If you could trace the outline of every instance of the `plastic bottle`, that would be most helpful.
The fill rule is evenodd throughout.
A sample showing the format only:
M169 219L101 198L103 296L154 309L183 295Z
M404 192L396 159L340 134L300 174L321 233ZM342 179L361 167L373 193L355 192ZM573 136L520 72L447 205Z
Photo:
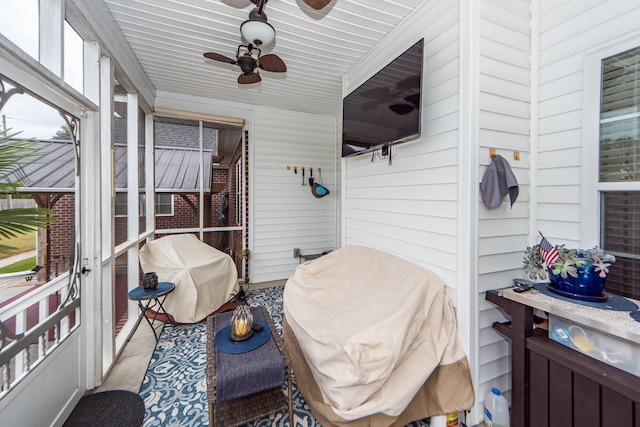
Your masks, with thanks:
M508 405L506 400L498 388L493 388L486 393L484 403L484 422L486 427L510 427L510 417Z
M459 422L458 413L452 413L447 415L437 416L432 416L430 420L430 427L459 427Z

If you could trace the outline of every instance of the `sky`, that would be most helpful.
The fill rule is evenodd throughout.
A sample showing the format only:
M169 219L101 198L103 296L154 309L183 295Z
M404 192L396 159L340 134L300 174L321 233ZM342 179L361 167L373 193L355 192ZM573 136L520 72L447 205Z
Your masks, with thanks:
M32 138L47 139L52 137L65 123L58 111L41 102L27 94L19 94L11 97L0 112L0 130L5 126L13 132L21 131L20 138ZM34 58L38 59L38 25L25 25L26 22L38 22L38 0L0 0L0 33ZM65 81L82 93L82 40L65 21L64 36L65 63L64 61ZM7 92L11 87L5 85Z

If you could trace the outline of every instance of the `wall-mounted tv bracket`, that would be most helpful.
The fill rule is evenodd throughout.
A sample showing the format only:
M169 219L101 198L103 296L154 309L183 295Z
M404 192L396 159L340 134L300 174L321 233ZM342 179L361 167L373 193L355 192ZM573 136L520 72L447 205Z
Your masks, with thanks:
M392 159L394 156L392 153L393 144L392 143L388 143L383 145L382 145L380 149L378 151L377 149L372 151L372 155L371 162L375 162L376 152L380 159L385 159L383 158L388 157L388 163L390 167L392 164Z

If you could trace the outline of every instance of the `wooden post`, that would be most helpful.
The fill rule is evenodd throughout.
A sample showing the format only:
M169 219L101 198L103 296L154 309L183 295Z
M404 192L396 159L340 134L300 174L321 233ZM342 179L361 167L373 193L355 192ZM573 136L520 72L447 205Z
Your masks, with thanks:
M511 327L512 356L511 426L534 427L536 426L529 426L529 381L528 358L528 351L526 347L526 340L533 335L533 308L516 302L510 301Z

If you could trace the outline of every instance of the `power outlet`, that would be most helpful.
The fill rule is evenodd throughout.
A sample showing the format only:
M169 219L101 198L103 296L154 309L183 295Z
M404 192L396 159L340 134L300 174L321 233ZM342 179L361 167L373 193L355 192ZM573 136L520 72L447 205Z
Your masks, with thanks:
M298 248L294 248L293 251L293 256L294 258L298 258L300 255L300 249Z

